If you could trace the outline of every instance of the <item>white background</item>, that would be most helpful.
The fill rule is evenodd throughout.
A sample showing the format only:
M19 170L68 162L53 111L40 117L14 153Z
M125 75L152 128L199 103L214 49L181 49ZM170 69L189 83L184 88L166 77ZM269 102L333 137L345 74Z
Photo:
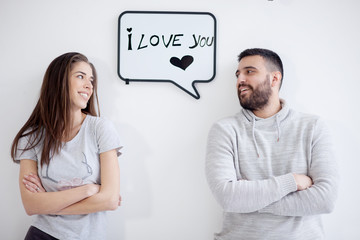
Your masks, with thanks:
M18 188L18 165L12 163L9 150L14 136L29 116L37 100L43 75L49 63L60 54L70 51L78 51L87 55L97 68L99 76L99 93L102 115L114 122L124 142L123 154L120 159L121 173L121 193L123 197L123 206L109 214L109 239L140 240L144 239L173 240L201 240L212 239L213 232L219 230L221 225L221 210L210 193L204 175L204 159L207 134L212 123L221 118L239 112L234 73L237 66L237 56L243 49L251 47L262 47L274 50L282 57L285 69L285 77L281 94L288 102L290 106L300 111L320 115L325 118L333 130L334 138L341 176L339 197L334 213L323 216L327 239L360 239L359 226L360 201L358 172L360 167L358 152L360 146L359 107L360 32L360 3L356 0L337 1L333 0L231 0L225 1L205 0L183 0L179 1L159 0L111 0L97 1L93 0L61 1L39 0L0 0L0 107L1 111L0 138L0 158L2 162L0 170L0 227L1 239L22 239L32 220L23 210ZM217 76L212 82L196 84L201 97L198 101L170 83L133 83L126 85L117 75L117 30L118 16L125 10L160 11L207 11L213 13L217 19Z

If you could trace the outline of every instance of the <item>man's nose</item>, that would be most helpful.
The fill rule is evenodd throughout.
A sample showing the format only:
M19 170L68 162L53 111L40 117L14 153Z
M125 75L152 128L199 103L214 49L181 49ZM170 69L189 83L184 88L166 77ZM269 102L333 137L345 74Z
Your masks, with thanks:
M239 74L237 78L237 81L238 85L244 84L246 81L246 79L244 75L240 74Z

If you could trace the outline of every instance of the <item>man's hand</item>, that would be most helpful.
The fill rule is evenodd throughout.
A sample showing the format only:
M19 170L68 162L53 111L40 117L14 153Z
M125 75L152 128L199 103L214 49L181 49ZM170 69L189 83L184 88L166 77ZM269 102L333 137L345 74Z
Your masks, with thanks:
M301 174L297 174L293 173L293 175L295 179L298 191L306 190L307 188L311 187L313 183L311 178L305 175Z

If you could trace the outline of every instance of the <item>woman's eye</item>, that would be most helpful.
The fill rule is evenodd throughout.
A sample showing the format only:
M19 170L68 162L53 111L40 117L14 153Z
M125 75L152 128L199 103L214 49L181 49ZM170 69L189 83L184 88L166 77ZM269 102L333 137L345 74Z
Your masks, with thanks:
M78 75L77 78L81 79L85 78L81 75Z

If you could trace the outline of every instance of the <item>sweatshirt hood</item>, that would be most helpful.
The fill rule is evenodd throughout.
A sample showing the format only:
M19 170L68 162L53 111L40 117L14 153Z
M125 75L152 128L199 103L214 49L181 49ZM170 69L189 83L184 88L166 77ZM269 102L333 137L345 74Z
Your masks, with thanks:
M260 157L258 146L256 139L255 132L256 127L266 128L269 127L276 126L278 132L276 141L278 142L280 141L281 133L281 124L287 116L289 112L289 108L285 101L286 100L280 99L281 109L279 112L272 116L268 118L262 118L258 117L251 111L246 109L242 109L242 113L245 117L245 118L248 122L252 123L252 135L255 147L258 157Z

